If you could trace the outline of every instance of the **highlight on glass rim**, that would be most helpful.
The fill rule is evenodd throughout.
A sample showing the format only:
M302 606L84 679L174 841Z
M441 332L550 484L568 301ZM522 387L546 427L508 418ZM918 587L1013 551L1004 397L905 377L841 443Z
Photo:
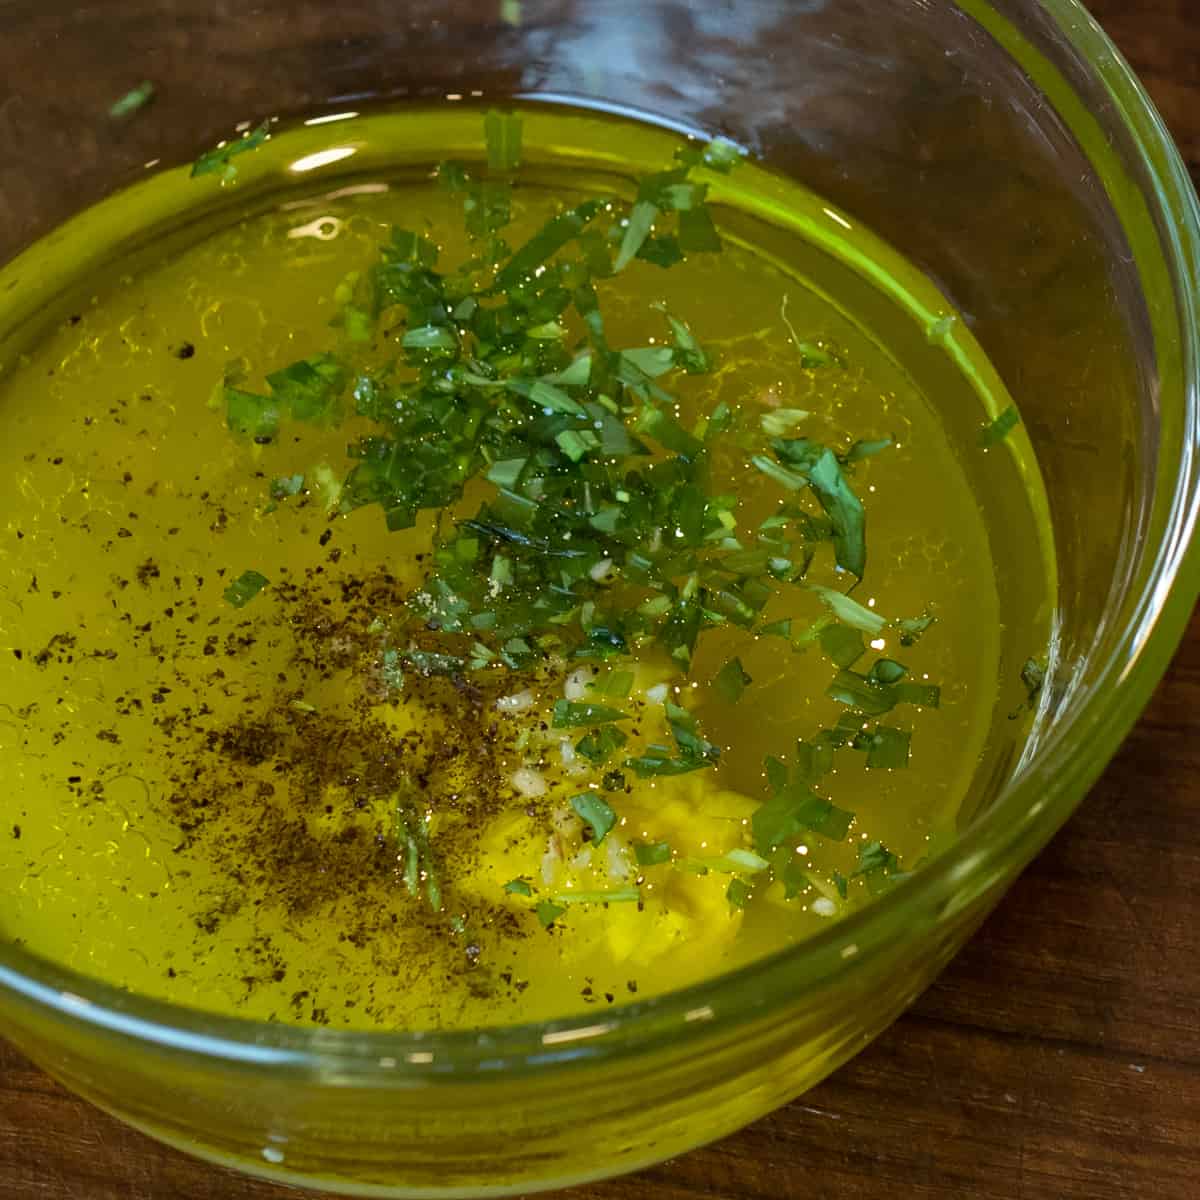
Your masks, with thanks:
M0 843L0 935L52 961L139 995L258 1021L380 1031L477 1029L617 1009L717 976L814 936L889 892L949 845L1023 741L1045 674L1056 575L1043 494L1017 408L959 317L921 274L875 237L721 137L705 142L621 118L550 106L486 108L381 113L313 128L262 122L129 194L143 212L195 210L97 275L72 273L85 218L54 249L64 308L0 375L8 504L3 671L5 823ZM395 157L393 170L358 168L362 148Z

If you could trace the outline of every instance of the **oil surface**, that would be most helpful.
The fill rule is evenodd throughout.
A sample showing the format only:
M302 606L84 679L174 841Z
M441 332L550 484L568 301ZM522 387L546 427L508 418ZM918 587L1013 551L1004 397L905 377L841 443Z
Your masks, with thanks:
M999 447L981 449L978 431L1009 402L984 357L933 288L889 250L801 189L747 163L711 188L725 248L664 269L638 260L602 292L612 344L662 341L665 310L684 318L719 367L670 383L685 426L722 400L740 414L804 410L806 435L834 444L890 436L895 444L853 470L869 521L870 567L855 598L879 614L937 617L917 646L899 648L891 629L870 644L941 687L940 708L908 708L895 722L913 737L906 770L865 770L860 755L840 759L820 790L856 818L844 841L812 836L794 848L813 881L788 899L781 884L757 888L744 910L728 903L729 874L637 867L632 843L669 840L675 853L700 862L745 846L749 818L765 795L763 757L784 754L845 711L825 694L833 669L818 649L722 629L704 635L687 678L646 656L627 701L643 741L661 732L657 687L685 701L722 753L717 768L675 778L628 779L608 848L586 846L564 800L600 779L548 726L553 701L597 679L551 663L526 677L497 672L472 682L409 673L400 699L388 694L382 627L424 583L436 522L390 533L378 508L329 515L360 418L324 427L291 425L269 446L231 437L219 402L223 380L258 389L267 374L323 350L377 366L396 352L391 334L352 347L338 317L347 279L367 269L394 226L419 230L450 264L469 256L459 201L431 178L438 158L481 159L480 113L464 110L384 115L277 133L240 164L235 184L169 170L79 219L6 273L52 272L57 300L0 347L0 466L8 491L0 564L0 785L0 934L52 960L134 991L245 1017L374 1028L456 1027L549 1017L671 990L798 941L871 896L856 868L864 843L881 842L909 869L947 841L1019 745L1020 660L1044 645L1054 575L1035 468L1020 430ZM557 212L592 193L632 196L634 172L669 163L677 136L610 118L531 110L510 238L517 245ZM409 893L396 822L397 781L419 789L428 843L444 865L438 906ZM715 489L739 496L739 519L754 525L779 506L779 494L732 440L713 453ZM639 904L572 904L546 929L514 878L538 893L636 884ZM762 621L814 622L826 611L814 592L777 595ZM728 704L710 683L735 651L754 685ZM271 581L250 606L232 608L223 591L249 568ZM301 494L271 501L270 481L301 474ZM840 588L832 562L818 560L809 580ZM520 769L536 772L535 787L513 785Z

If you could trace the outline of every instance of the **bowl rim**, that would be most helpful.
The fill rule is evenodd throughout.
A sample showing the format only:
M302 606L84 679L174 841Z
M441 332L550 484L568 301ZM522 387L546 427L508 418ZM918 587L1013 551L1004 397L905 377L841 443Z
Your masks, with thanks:
M1174 283L1184 379L1182 435L1163 540L1146 555L1146 582L1114 642L1117 649L1069 720L1053 730L1002 792L999 801L934 862L896 886L885 902L868 906L800 944L684 989L606 1011L540 1022L453 1032L377 1032L291 1026L215 1014L126 992L15 947L0 947L0 988L24 1004L63 1020L153 1045L165 1051L211 1057L225 1064L347 1079L387 1077L394 1085L478 1076L496 1079L624 1057L649 1047L683 1046L796 1003L806 990L852 971L895 942L898 919L909 923L914 912L943 913L978 901L1018 863L1025 864L1067 819L1136 719L1168 665L1200 591L1200 547L1194 536L1200 502L1200 209L1187 169L1153 103L1115 46L1078 0L1033 0L1101 84L1128 131L1153 189L1146 196ZM985 0L955 0L976 19L985 5L990 22L1007 24ZM1047 60L1015 30L1008 35L1034 60Z

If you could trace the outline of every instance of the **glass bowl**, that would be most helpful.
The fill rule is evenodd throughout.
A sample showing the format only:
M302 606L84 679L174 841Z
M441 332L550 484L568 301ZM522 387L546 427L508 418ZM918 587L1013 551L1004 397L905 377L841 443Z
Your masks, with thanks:
M160 1139L243 1171L369 1197L496 1196L560 1186L641 1167L732 1131L809 1087L868 1042L920 993L1081 799L1134 720L1166 666L1197 596L1196 522L1200 210L1180 160L1147 97L1103 32L1074 0L523 0L263 1L245 9L208 0L122 0L97 7L9 0L0 55L0 258L11 257L62 220L160 164L183 163L246 120L474 95L577 103L731 136L865 223L922 268L962 312L1020 404L1048 489L1061 572L1056 657L1033 736L992 800L970 815L954 848L874 905L799 947L691 989L587 1018L459 1034L329 1032L221 1018L128 995L6 945L0 948L0 1018L5 1036L78 1093ZM132 122L110 121L108 106L144 78L157 84L152 108ZM46 286L31 278L3 299L6 324L39 304Z

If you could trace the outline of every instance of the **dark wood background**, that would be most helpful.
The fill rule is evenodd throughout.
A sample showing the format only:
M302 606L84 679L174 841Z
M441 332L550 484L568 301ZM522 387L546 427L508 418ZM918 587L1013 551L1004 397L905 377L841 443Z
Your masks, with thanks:
M1196 620L1147 713L1080 811L1020 880L986 925L913 1010L859 1057L801 1100L726 1141L634 1177L572 1191L563 1200L861 1200L899 1196L910 1200L1120 1200L1147 1195L1159 1200L1200 1198L1200 707L1200 618ZM0 1041L0 1200L282 1200L297 1193L221 1172L152 1142L73 1097ZM1200 182L1200 0L1092 0L1091 8L1143 78Z

